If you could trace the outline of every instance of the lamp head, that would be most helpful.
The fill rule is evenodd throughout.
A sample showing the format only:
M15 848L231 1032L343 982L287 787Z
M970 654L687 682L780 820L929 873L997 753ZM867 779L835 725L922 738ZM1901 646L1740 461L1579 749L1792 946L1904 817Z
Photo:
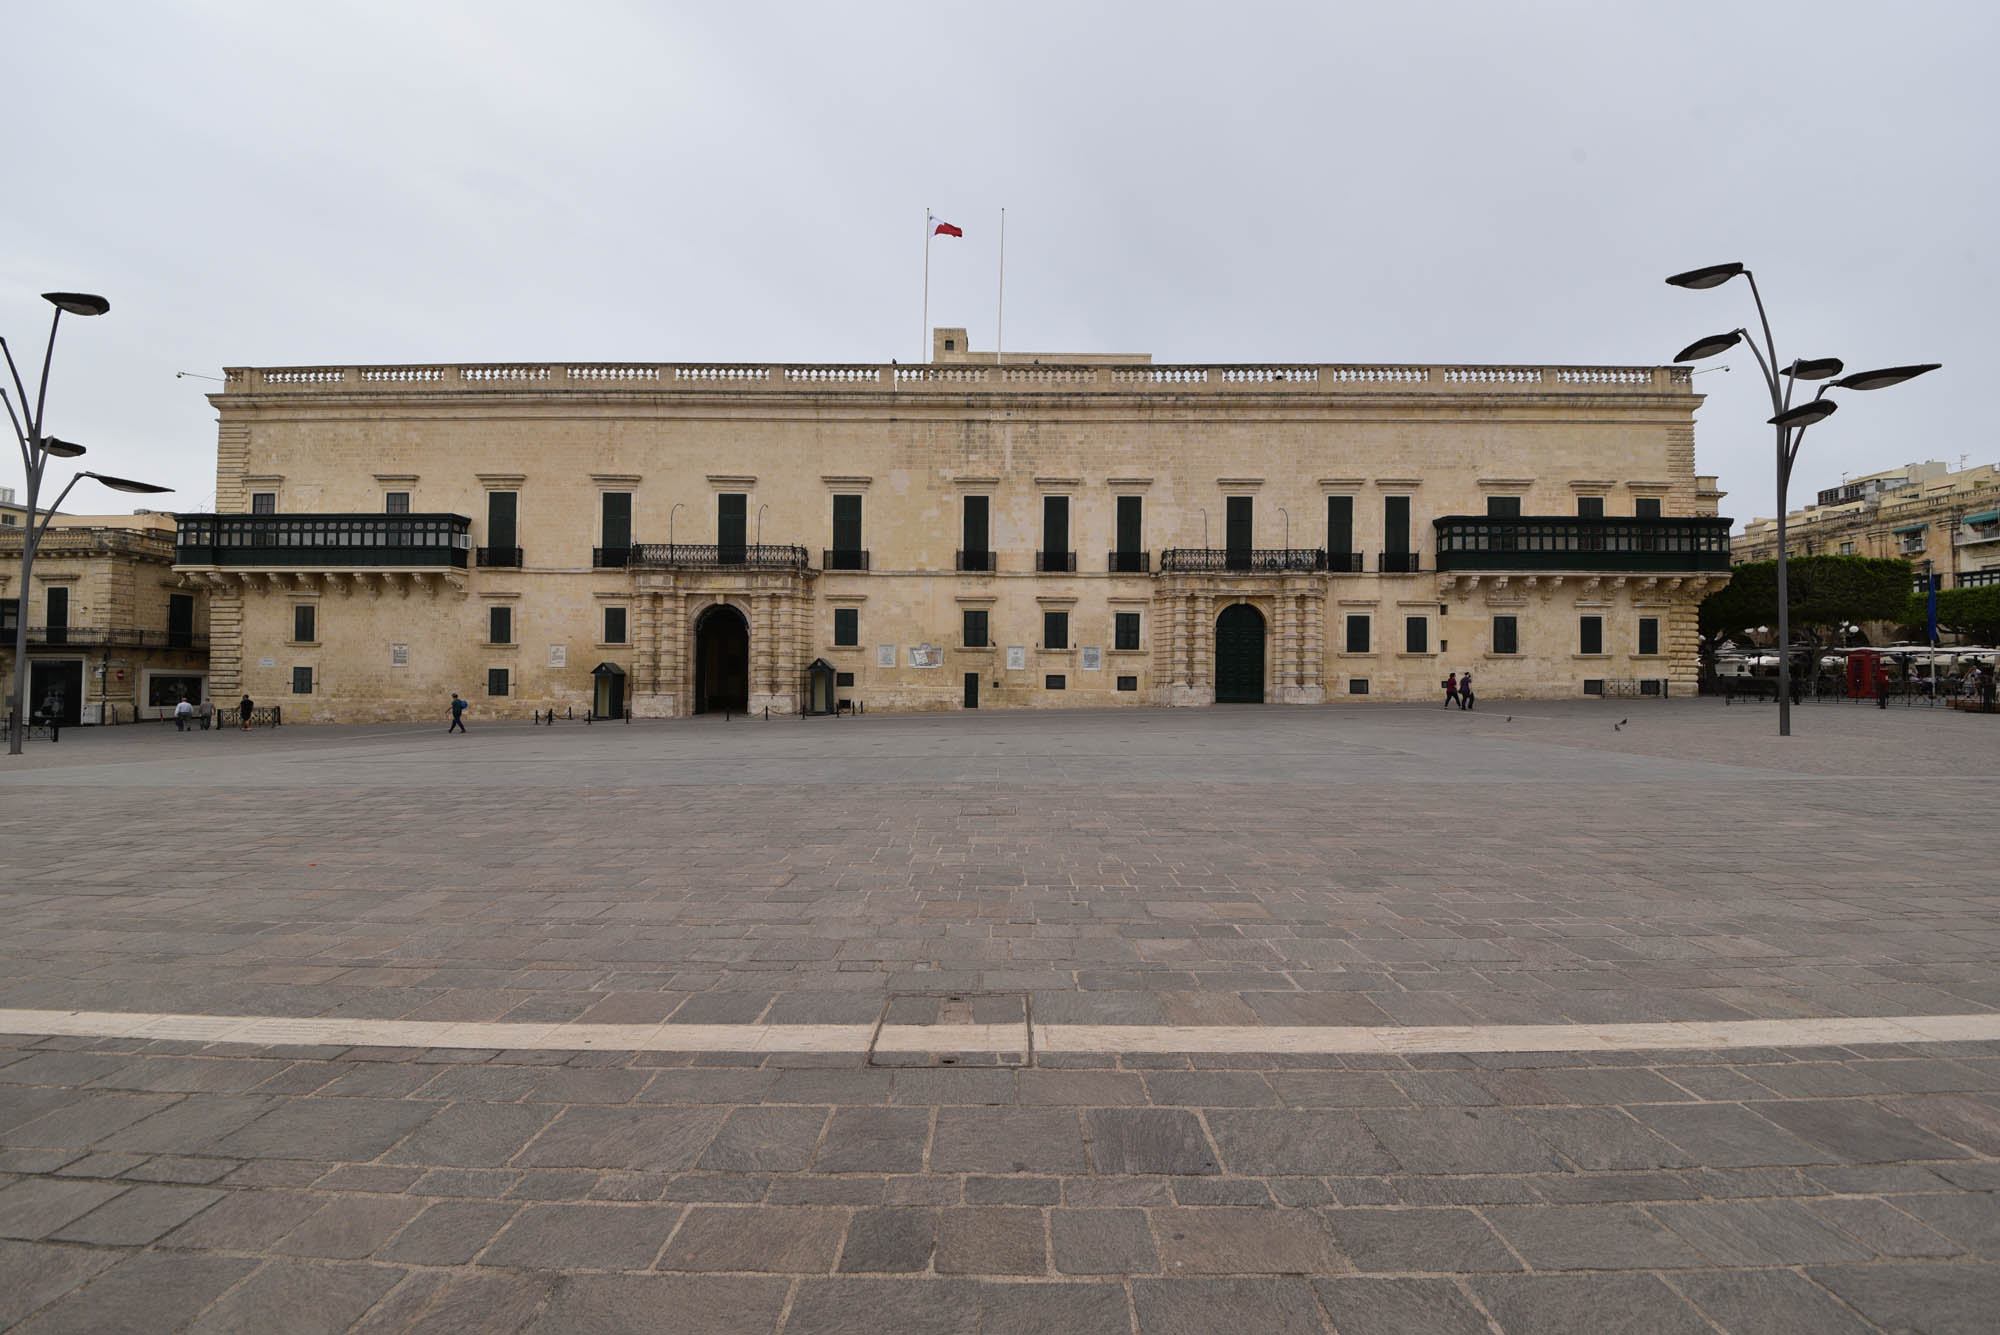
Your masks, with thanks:
M1939 368L1942 364L1930 363L1884 368L1852 374L1833 381L1835 387L1856 390L1873 390L1892 386Z
M52 437L41 437L41 448L47 455L63 458L73 458L81 456L87 452L84 446Z
M1816 399L1782 412L1768 420L1769 424L1787 428L1801 428L1823 420L1837 410L1838 404L1831 399Z
M1737 330L1712 335L1699 339L1677 353L1672 360L1679 363L1705 359L1718 354L1736 345L1743 338L1743 331Z
M78 475L89 477L110 488L124 492L147 494L154 494L170 492L172 488L85 470Z
M1795 361L1792 365L1784 369L1781 374L1800 380L1816 381L1839 375L1844 365L1840 358L1821 358Z
M66 292L43 293L43 298L63 312L81 316L95 316L107 313L110 305L106 298L94 294Z
M1704 289L1716 287L1747 271L1742 263L1727 263L1687 271L1670 276L1665 281L1670 285L1692 289Z

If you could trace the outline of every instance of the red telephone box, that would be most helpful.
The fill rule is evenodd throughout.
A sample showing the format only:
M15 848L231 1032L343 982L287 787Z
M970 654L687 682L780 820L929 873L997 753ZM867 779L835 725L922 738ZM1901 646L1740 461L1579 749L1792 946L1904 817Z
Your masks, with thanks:
M1850 698L1877 698L1886 682L1886 668L1881 654L1871 650L1853 650L1846 658L1847 693Z

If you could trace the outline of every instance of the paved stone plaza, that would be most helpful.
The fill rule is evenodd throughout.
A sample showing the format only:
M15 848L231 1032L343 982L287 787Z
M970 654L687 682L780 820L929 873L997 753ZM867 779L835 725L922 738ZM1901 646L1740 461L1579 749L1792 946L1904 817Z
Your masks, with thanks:
M2000 909L1991 856L2000 728L1943 710L1806 705L1782 744L1768 704L1487 701L1477 713L1394 706L906 716L606 725L334 728L178 734L169 727L76 731L0 766L0 1327L52 1331L1135 1332L1987 1332L2000 1301Z

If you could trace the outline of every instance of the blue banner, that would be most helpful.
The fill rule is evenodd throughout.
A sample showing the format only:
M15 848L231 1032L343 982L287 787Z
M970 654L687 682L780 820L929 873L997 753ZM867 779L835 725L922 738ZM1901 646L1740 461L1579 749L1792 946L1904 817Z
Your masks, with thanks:
M1942 574L1932 573L1927 576L1927 620L1928 642L1935 645L1939 638L1938 615L1938 592L1942 579Z

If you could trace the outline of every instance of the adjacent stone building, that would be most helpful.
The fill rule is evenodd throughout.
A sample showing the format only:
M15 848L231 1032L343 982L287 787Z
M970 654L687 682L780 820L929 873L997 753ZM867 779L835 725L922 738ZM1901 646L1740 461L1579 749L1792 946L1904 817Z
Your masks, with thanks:
M1925 561L1946 588L2000 583L2000 464L1952 470L1945 462L1927 461L1852 479L1818 493L1817 503L1787 514L1787 544L1791 555L1841 554L1908 559L1922 570ZM1749 521L1736 543L1735 559L1740 562L1776 559L1776 520L1760 518Z
M183 696L199 702L206 688L208 638L206 586L173 573L175 522L171 515L143 512L127 515L55 517L39 546L24 610L19 582L23 524L0 525L0 693L11 695L17 622L25 613L28 623L28 709L38 712L51 695L60 701L65 724L125 723L168 716Z
M968 353L963 330L941 330L928 365L534 364L231 368L219 393L218 514L181 516L176 571L213 599L213 689L283 704L286 720L442 719L452 690L489 718L551 708L663 718L713 710L941 709L1434 699L1447 672L1473 671L1487 699L1694 689L1697 601L1728 578L1728 530L1713 482L1694 473L1694 391L1681 368L1397 365L1156 365L1146 360Z

